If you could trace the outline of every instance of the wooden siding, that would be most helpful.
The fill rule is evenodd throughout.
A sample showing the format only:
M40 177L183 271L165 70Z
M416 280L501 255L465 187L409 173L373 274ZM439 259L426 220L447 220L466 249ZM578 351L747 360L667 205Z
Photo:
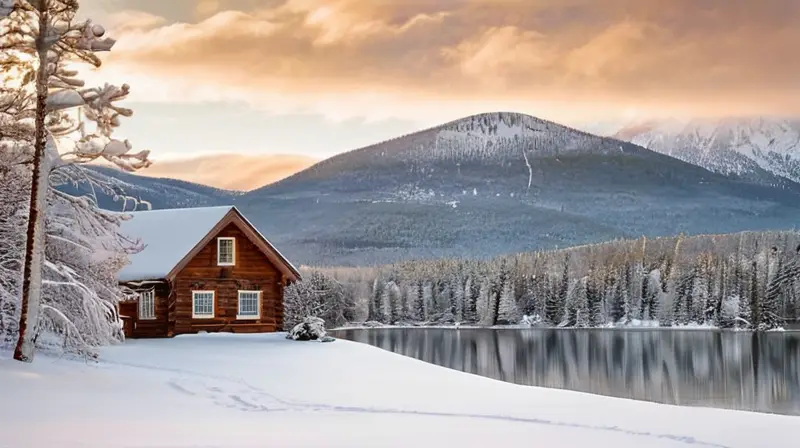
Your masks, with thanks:
M259 332L281 331L283 323L283 282L281 273L269 260L260 249L247 238L234 221L223 229L204 247L197 253L175 277L172 301L165 302L165 310L169 309L169 316L165 316L169 335L202 331ZM259 319L237 320L239 290L261 290L261 314ZM192 317L192 291L209 291L215 291L215 312L213 318L202 318L196 319ZM217 237L235 237L235 266L217 266Z
M131 333L127 337L138 338L154 338L167 336L168 298L170 290L167 282L151 285L155 290L155 319L140 320L138 313L138 302L134 301L119 303L120 316L128 316L132 318ZM137 287L136 289L149 289L146 287Z

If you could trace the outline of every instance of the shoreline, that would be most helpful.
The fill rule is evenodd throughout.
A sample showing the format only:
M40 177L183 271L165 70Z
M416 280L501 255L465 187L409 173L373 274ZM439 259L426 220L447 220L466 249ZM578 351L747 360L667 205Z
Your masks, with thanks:
M495 330L559 330L563 331L574 330L629 331L706 331L740 333L771 333L800 332L800 329L790 329L780 328L764 331L760 331L749 329L725 328L706 326L637 326L613 326L591 327L564 327L516 325L500 325L488 326L469 324L471 325L438 324L424 325L393 325L389 324L375 325L356 325L351 324L325 330L331 332L336 331L382 329L432 329L455 330L476 330L480 329Z

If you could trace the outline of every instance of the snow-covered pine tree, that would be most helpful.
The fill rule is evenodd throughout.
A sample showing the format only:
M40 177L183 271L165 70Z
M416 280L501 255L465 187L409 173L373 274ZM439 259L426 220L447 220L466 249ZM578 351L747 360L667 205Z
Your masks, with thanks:
M378 317L381 322L391 324L394 322L393 317L394 306L393 299L391 292L393 286L395 286L394 282L390 279L384 286L381 291L380 301L381 305L380 308L382 312Z
M480 283L479 291L477 301L477 322L487 325L491 325L491 316L490 307L492 292L491 279L484 277Z
M423 282L420 279L413 284L413 299L414 299L411 303L411 315L413 320L420 322L425 319L424 290Z
M479 288L474 280L472 275L469 275L465 282L464 291L465 297L464 312L464 316L463 318L464 322L473 323L478 322L478 317L477 306L479 294Z
M693 297L692 293L695 280L695 275L696 269L693 265L690 269L684 271L682 275L678 278L673 304L673 324L678 325L687 325L693 320Z
M756 252L753 256L748 274L749 282L748 300L750 305L750 321L752 328L756 329L760 328L761 320L760 313L761 309L759 293L759 271L757 244L756 247Z
M521 318L519 310L517 306L515 298L514 283L510 281L506 281L500 296L497 319L496 322L501 325L506 324L518 324Z
M784 269L783 258L778 255L776 247L772 249L769 259L768 283L764 298L760 302L760 307L759 314L761 318L759 328L761 330L769 330L781 327L781 320L778 314L779 305L786 293L792 280L791 271Z
M397 321L405 321L409 320L408 307L408 288L404 288L397 284L399 297L395 305L394 313Z
M373 281L371 297L368 300L368 312L367 321L378 321L382 313L378 305L382 300L382 290L383 286L382 281L380 277L376 277Z
M490 315L489 321L491 322L491 325L497 325L499 317L501 297L507 285L511 280L506 258L503 258L500 263L499 271L496 276L492 276L491 289L491 302L489 311Z
M585 276L580 279L576 280L569 294L568 305L569 316L568 317L569 321L568 325L583 328L590 327L590 313L588 303L588 289L589 277Z
M525 278L526 281L523 282L523 287L524 289L521 300L521 311L523 315L533 316L538 314L538 297L541 293L541 285L537 285L537 279L535 275L532 275Z
M630 321L631 317L630 308L630 287L628 283L631 271L630 264L626 263L620 276L620 280L617 284L616 292L611 309L611 323L616 324L627 325Z
M567 307L570 284L569 270L570 260L569 254L565 254L561 275L559 279L558 289L554 291L552 303L548 311L548 320L554 325L561 325L567 312Z
M426 323L432 319L434 312L434 306L433 285L431 282L426 280L423 285L422 306L423 304L423 319Z
M437 316L439 321L443 323L450 323L454 322L453 307L453 291L451 287L451 281L453 280L451 276L447 276L440 284L439 292L437 295L436 300Z
M301 281L291 284L285 289L284 298L284 329L289 330L308 317L317 317L323 319L327 328L331 328L343 325L350 321L354 317L353 312L355 305L353 298L348 296L343 285L333 277L326 275L318 270L313 270L304 274Z
M605 313L604 295L605 283L605 277L603 273L599 271L596 267L592 266L586 284L586 294L588 318L588 325L594 327L602 326L606 322Z
M129 86L85 89L75 70L67 68L70 63L82 62L99 67L100 61L94 53L110 50L114 43L113 39L101 39L105 33L103 27L88 20L76 21L78 3L74 0L16 1L0 26L5 30L0 39L0 51L4 56L4 71L8 69L9 56L25 63L15 65L22 75L17 95L9 95L7 88L3 92L3 104L15 103L14 112L5 116L5 121L14 121L15 138L25 150L31 170L27 206L27 231L25 243L17 345L14 358L23 361L32 361L39 322L48 323L80 341L77 323L62 311L45 303L42 279L52 275L55 279L46 281L50 289L74 285L85 305L92 309L91 317L117 325L113 306L90 287L110 282L99 278L109 272L76 272L66 264L45 259L45 245L56 236L46 234L48 203L59 194L51 189L51 181L69 181L80 175L75 165L102 158L121 168L132 171L149 165L148 151L130 154L131 144L113 139L111 134L119 124L118 116L130 116L133 111L113 105L127 96ZM116 235L102 244L114 239L115 250L124 257L124 238L114 233L121 217L98 213L93 202L71 201L72 216L86 225L97 225L96 230L104 235ZM80 108L95 127L94 132L85 132L84 123L69 114L69 109ZM72 240L78 252L95 252L109 248L90 244L84 246ZM112 283L112 302L127 294ZM94 274L99 283L84 279ZM85 219L93 213L94 220ZM69 198L60 197L69 203Z
M455 322L463 322L465 313L465 289L464 280L459 273L454 279L453 284L453 313Z

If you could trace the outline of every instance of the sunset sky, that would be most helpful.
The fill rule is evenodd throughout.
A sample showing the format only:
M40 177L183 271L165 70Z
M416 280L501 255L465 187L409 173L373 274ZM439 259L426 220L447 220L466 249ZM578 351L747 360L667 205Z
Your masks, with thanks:
M474 113L502 110L523 112L601 133L637 117L718 114L796 114L800 108L800 3L796 0L491 0L81 0L82 14L106 25L118 42L100 71L89 76L91 82L131 83L130 104L136 113L120 131L139 148L149 148L162 159L212 153L291 154L320 158Z

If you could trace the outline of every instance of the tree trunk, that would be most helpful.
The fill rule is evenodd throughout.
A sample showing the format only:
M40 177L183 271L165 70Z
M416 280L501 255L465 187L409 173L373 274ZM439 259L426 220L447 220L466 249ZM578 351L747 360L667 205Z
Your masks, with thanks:
M42 281L41 273L44 249L44 216L39 214L46 206L46 196L48 185L48 170L43 164L45 160L46 136L45 121L48 90L46 34L49 26L46 1L39 13L39 30L36 41L39 63L36 82L37 100L35 123L35 136L32 179L23 273L21 308L18 339L13 359L24 362L32 362L34 354L34 340L39 313Z

